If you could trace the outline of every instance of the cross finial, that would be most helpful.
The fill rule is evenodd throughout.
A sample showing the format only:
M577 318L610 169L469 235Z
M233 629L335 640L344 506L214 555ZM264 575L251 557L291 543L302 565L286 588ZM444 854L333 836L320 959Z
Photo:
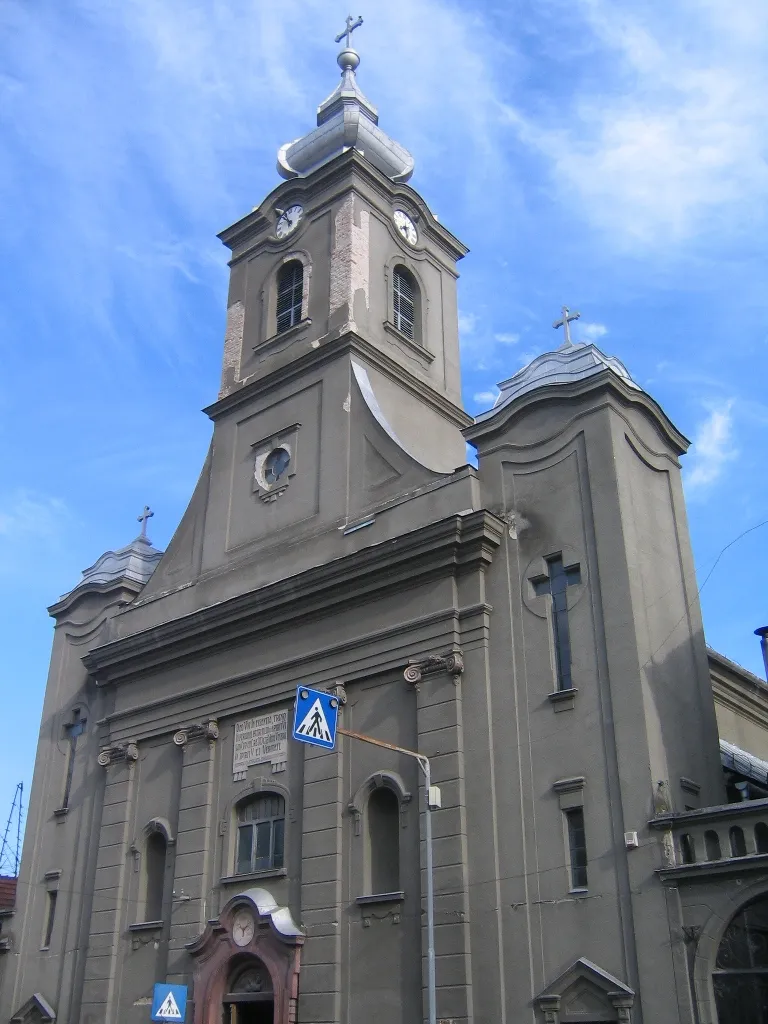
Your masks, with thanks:
M148 519L154 516L154 512L152 512L149 506L145 506L141 515L137 519L141 524L141 533L139 539L148 542L147 533L147 523Z
M567 306L562 306L562 317L553 323L553 328L557 329L562 326L564 329L564 341L561 348L567 348L573 345L570 333L570 323L580 318L580 312L574 312L572 314Z
M335 42L339 43L342 39L346 37L346 48L350 48L351 44L351 36L352 32L363 24L363 20L361 16L358 16L356 20L349 14L346 19L346 29L335 38Z

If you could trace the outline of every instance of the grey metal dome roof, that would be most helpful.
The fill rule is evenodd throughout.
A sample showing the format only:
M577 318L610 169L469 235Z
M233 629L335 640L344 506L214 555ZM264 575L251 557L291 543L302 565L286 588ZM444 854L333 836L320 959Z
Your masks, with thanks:
M616 356L607 356L592 343L572 343L568 329L568 321L578 318L579 314L568 315L568 310L564 306L564 320L556 322L553 326L566 326L565 343L557 349L538 356L512 377L499 383L500 392L493 407L475 418L475 422L481 422L495 416L500 410L525 394L545 387L579 381L598 374L608 369L624 380L627 385L639 391L643 391L632 379L624 364Z
M138 537L128 545L116 551L107 551L91 566L83 571L82 577L76 587L81 587L87 584L105 584L125 578L144 585L149 579L161 557L163 552L153 547L149 539Z
M137 519L142 524L141 533L132 542L116 551L109 550L100 556L95 563L83 571L81 579L73 589L60 599L63 600L82 588L97 585L101 586L122 580L127 580L142 585L146 584L164 553L155 548L147 536L147 522L154 514L146 505L143 512Z
M317 168L347 150L354 148L387 177L397 182L406 182L413 174L414 162L409 152L379 128L377 110L364 95L358 86L355 73L360 61L358 53L348 45L338 54L337 61L342 70L341 81L335 90L317 109L317 127L305 136L283 145L278 151L277 168L280 175L287 179L308 175Z

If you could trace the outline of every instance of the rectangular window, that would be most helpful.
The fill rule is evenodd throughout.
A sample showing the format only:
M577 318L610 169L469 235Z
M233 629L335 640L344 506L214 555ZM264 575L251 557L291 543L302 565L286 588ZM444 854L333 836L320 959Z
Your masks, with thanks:
M584 814L582 806L565 811L565 815L567 824L571 889L587 889L587 854L585 832Z
M48 898L47 913L43 948L50 948L54 925L57 896L57 890L52 890L47 892Z

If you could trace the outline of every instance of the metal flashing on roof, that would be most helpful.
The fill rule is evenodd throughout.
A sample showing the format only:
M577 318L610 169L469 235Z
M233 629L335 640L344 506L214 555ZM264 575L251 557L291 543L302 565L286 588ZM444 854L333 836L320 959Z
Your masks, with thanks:
M735 745L721 739L720 743L721 761L723 767L736 772L762 785L768 785L768 762L743 750Z

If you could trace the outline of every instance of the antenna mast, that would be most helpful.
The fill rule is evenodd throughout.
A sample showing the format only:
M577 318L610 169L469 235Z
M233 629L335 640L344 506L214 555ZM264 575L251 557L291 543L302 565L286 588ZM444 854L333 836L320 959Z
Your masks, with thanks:
M18 782L0 846L0 874L12 877L18 877L21 852L23 792L23 782Z

